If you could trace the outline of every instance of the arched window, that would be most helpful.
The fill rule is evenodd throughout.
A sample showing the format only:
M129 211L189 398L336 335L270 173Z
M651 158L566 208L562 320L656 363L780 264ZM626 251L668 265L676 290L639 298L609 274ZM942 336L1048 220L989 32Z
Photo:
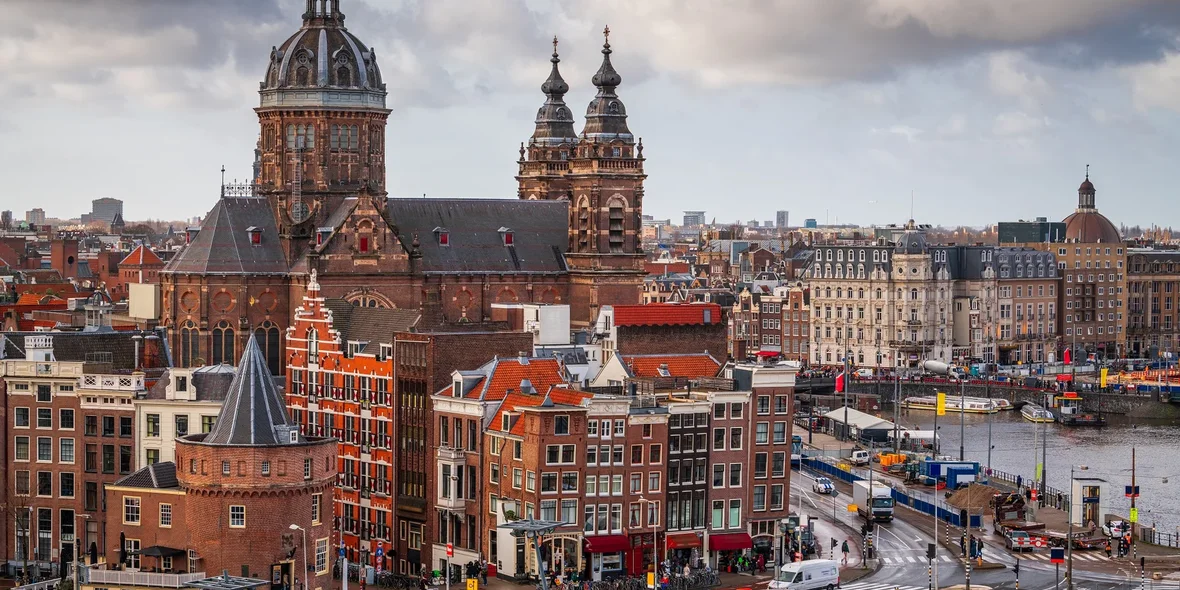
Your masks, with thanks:
M314 329L309 329L307 332L307 348L309 357L314 357L318 356L318 332Z
M348 149L353 150L357 150L359 146L358 126L353 125L349 127L349 134Z
M221 364L235 364L235 348L234 331L229 323L223 320L216 325L212 331L212 339L211 350L212 364L216 365Z
M286 133L287 149L294 149L296 146L296 127L292 124L287 125Z
M180 338L179 342L180 356L180 362L182 367L192 367L200 365L199 336L199 328L190 320L184 323L180 330Z
M875 293L875 298L877 299L881 299L882 297L882 290L878 288Z
M299 67L296 71L296 85L301 86L307 86L309 83L309 72L308 68L304 67Z
M612 197L608 205L608 233L609 251L612 253L623 253L625 250L624 210L626 206L626 202L619 196Z
M917 300L918 298L918 290L915 288L910 290L910 299L913 300Z
M337 69L337 85L342 86L351 86L351 70L346 66L342 66Z
M263 353L267 361L268 368L273 375L279 375L282 369L280 366L280 332L276 324L270 321L266 321L255 329L255 338Z
M862 288L858 290L857 298L859 299L863 299L864 297L864 289Z

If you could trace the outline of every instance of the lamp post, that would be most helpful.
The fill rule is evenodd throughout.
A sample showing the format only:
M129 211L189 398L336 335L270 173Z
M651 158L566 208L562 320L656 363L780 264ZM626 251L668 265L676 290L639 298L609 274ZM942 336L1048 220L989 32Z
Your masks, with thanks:
M658 530L657 532L658 514L656 519L651 518L650 505L654 504L658 506L658 501L647 499L641 495L638 499L638 502L645 505L645 513L651 527L653 534L653 559L652 570L657 578L659 575L659 566L660 562L659 557Z
M498 528L510 529L513 535L518 537L522 536L533 541L534 548L538 566L538 576L541 580L540 585L541 590L548 590L548 583L541 551L541 544L543 540L543 536L562 526L569 524L561 521L555 521L537 520L529 518L498 525Z
M79 590L81 586L80 577L83 563L82 538L80 533L81 527L78 526L78 519L85 519L86 522L90 519L90 515L75 512L74 556L73 557L74 564L73 579L73 586L74 590Z
M302 536L303 570L303 588L307 588L306 578L309 570L307 558L307 534L306 536L307 531L302 527L296 524L292 523L289 527L290 530L297 530L301 532ZM342 577L347 578L347 572L343 572Z
M1081 471L1088 470L1088 466L1084 465L1075 466L1071 465L1070 474L1070 484L1069 505L1067 517L1068 522L1067 543L1067 582L1069 590L1073 590L1074 584L1072 573L1073 562L1072 557L1073 540L1072 536L1074 517L1074 504L1076 500L1074 490L1074 485L1075 469Z

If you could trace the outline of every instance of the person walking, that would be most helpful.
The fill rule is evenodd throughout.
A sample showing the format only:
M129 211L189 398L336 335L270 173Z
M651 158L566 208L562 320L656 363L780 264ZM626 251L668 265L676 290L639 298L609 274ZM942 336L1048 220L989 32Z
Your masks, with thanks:
M1111 544L1109 538L1105 541L1104 549L1106 554L1108 558L1111 558L1112 554L1112 549Z
M960 536L960 547L961 553L963 557L967 557L968 553L967 542L967 537L965 533Z
M848 557L850 550L847 540L844 540L841 547L841 551L843 556L842 565L847 565L848 561Z

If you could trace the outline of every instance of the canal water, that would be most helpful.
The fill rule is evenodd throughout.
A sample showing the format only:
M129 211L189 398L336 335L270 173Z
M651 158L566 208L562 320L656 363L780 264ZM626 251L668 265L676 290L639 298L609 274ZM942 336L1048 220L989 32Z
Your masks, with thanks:
M1075 471L1076 477L1095 477L1105 480L1102 502L1104 513L1127 515L1130 504L1123 488L1131 484L1132 445L1136 448L1136 477L1140 492L1137 504L1141 526L1156 525L1160 531L1180 534L1180 426L1127 419L1121 416L1108 416L1109 424L1102 428L1072 428L1054 424L1034 424L1023 419L1019 411L1005 411L990 415L969 414L965 416L964 454L967 460L978 461L986 470L989 417L992 422L992 448L991 464L993 469L1023 476L1026 481L1035 474L1035 467L1041 456L1041 440L1047 443L1047 484L1054 488L1069 491L1070 466L1087 466L1087 471ZM949 413L938 418L941 454L958 458L960 443L960 415ZM899 422L904 427L927 430L933 426L934 414L928 411L909 411L902 409ZM882 418L892 420L892 407L886 406L881 413Z

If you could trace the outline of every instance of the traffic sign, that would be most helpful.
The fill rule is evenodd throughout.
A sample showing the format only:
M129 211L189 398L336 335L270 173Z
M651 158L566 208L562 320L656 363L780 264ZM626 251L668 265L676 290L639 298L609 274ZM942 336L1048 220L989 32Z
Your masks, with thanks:
M454 548L452 543L447 543L446 546L446 556L449 557L453 557L454 555Z
M1137 523L1139 517L1138 508L1131 508L1130 511L1128 520L1132 523Z
M1064 563L1065 559L1065 549L1061 547L1055 547L1051 549L1051 563L1057 564Z
M339 549L339 558L344 559L345 557L345 548L346 547L342 546Z
M1127 485L1129 486L1125 486L1125 497L1131 498L1134 497L1139 497L1139 486L1131 486Z
M466 590L479 590L478 585L478 579L474 577L471 577L466 580Z

